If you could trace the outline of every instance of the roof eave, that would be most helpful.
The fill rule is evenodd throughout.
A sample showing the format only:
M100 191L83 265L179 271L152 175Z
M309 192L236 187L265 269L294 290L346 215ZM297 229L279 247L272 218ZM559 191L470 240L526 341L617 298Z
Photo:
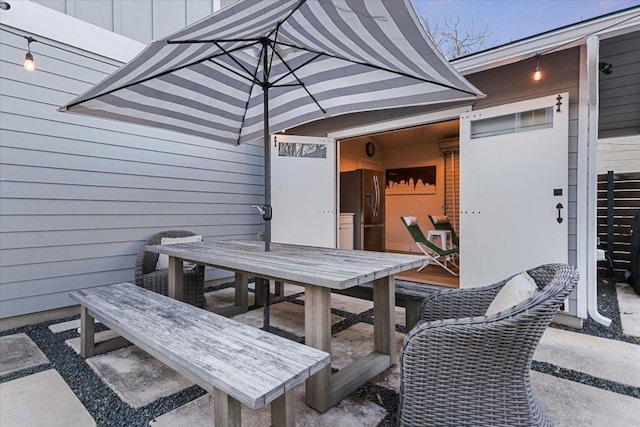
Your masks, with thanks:
M584 22L534 36L450 61L455 69L463 75L467 75L503 66L533 57L537 54L545 54L568 49L585 44L588 37L592 35L596 35L603 39L640 30L640 7L637 7Z

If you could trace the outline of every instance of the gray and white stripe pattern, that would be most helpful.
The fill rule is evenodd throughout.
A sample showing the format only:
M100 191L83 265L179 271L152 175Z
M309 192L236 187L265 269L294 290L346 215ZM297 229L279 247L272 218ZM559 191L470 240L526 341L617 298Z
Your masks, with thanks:
M261 138L263 133L263 93L258 81L263 79L260 38L268 37L276 51L270 57L269 120L272 133L326 117L362 111L474 99L482 94L454 70L430 40L408 0L241 0L236 3L150 45L134 59L107 78L65 106L61 110L173 130L222 142L236 144Z

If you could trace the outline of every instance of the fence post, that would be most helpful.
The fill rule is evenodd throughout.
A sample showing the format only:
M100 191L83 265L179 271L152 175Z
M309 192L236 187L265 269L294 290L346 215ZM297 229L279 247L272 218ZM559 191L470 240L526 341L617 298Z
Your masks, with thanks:
M614 246L614 171L608 171L607 174L607 256L608 260L607 265L607 273L608 277L613 277Z

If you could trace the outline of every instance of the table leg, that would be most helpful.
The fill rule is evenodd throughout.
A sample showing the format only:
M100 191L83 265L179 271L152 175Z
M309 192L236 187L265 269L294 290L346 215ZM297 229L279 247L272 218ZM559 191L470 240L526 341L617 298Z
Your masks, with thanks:
M396 363L395 346L395 287L394 276L389 276L374 281L373 286L374 314L374 350L380 353L390 355L391 364Z
M235 272L235 305L240 307L243 313L248 311L248 273L244 272Z
M180 301L184 301L183 269L183 259L170 256L168 258L169 262L168 273L168 296L172 298Z
M305 344L320 350L331 353L331 293L329 288L310 285L305 285ZM322 413L328 410L332 404L331 366L329 365L311 377L306 382L306 404Z

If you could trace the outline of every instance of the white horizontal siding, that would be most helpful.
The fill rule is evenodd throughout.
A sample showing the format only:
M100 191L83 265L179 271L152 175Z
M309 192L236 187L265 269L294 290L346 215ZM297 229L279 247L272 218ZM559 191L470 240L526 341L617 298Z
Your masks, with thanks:
M130 38L146 43L169 34L210 14L219 8L220 0L71 0L31 0L42 5Z
M38 71L29 74L22 67L25 43L24 38L3 32L0 45L0 317L5 318L74 304L67 296L69 290L133 280L135 259L145 239L155 232L167 229L188 229L204 235L205 239L232 238L252 238L263 229L262 220L250 205L264 203L262 146L248 144L237 147L161 130L56 112L57 107L102 79L119 66L117 62L87 54L51 40L39 39L70 52L39 43L31 44ZM227 273L208 269L207 279L218 278Z

